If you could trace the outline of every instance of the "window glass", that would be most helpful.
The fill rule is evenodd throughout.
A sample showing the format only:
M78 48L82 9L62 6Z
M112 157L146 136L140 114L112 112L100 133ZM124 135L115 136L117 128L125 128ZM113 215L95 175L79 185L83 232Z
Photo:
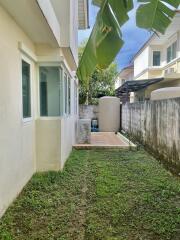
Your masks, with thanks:
M167 48L167 62L170 62L171 60L171 46Z
M44 67L40 67L40 115L43 116L60 116L61 109L60 100L60 91L61 93L60 84L60 69L57 67L46 67L42 66Z
M23 60L22 63L22 94L23 110L23 118L27 118L31 117L31 91L30 74L30 64L29 64Z
M169 62L176 58L177 56L177 42L175 42L167 48L167 62Z
M160 51L153 51L153 66L160 66L161 55Z
M172 60L176 58L177 46L177 42L174 42L172 45Z
M63 92L64 87L63 74L63 70L64 69L60 68L60 115L63 116L64 114L64 101L65 103L64 98L64 90Z

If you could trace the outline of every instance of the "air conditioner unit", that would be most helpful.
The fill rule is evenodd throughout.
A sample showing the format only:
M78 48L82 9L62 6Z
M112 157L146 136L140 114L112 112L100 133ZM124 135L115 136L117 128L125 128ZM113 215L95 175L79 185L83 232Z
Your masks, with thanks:
M165 74L171 74L176 72L174 68L169 68L165 70Z

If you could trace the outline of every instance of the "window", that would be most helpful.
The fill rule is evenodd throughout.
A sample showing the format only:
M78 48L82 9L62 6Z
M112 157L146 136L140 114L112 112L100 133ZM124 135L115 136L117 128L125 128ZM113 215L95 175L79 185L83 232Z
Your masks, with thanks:
M23 111L23 118L30 118L31 116L31 88L30 77L31 79L30 72L30 64L29 64L23 60L22 61L22 95Z
M60 115L63 116L64 114L64 90L63 92L64 87L63 70L64 69L60 68Z
M153 66L160 66L161 56L161 52L159 51L153 51Z
M68 113L71 114L71 80L72 79L68 78Z
M41 116L48 116L48 109L47 105L48 107L47 96L47 80L46 75L42 70L41 74L40 89L40 102L41 100L40 108Z
M68 78L66 72L64 75L64 91L65 105L65 114L68 114Z
M78 108L78 89L76 84L74 81L74 113L77 114Z
M167 62L169 62L176 58L177 46L177 42L175 42L167 48Z
M61 105L61 99L60 97L62 90L60 82L61 74L59 67L43 67L45 66L41 67L40 68L39 72L40 76L40 115L43 116L49 116L53 117L60 116L61 112L62 112Z

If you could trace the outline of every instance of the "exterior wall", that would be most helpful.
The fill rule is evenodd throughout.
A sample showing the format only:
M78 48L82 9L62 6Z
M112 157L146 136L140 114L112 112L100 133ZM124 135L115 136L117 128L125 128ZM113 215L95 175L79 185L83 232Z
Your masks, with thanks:
M78 0L73 0L73 1L71 0L70 3L70 14L71 12L70 17L70 47L72 51L73 55L75 59L76 64L78 64Z
M72 145L76 143L77 124L77 120L78 120L77 116L69 116L69 117L62 119L61 124L61 169L63 168L66 161L68 157L72 150Z
M162 70L149 70L148 77L150 79L155 78L159 78L163 77L163 73Z
M123 85L123 80L119 77L118 77L115 82L115 89L117 89L121 86Z
M69 155L72 150L72 146L76 141L76 132L77 118L72 116L65 118L54 118L38 119L36 123L36 127L37 135L36 133L37 153L37 171L46 171L53 170L57 171L63 169L65 162Z
M161 82L151 85L144 90L139 91L135 93L135 101L140 101L149 100L151 96L151 92L158 89L162 88L171 87L179 87L180 85L180 79L166 79L168 80L164 80Z
M99 111L99 106L97 105L80 105L79 108L79 118L82 119L98 119Z
M143 73L141 74L143 75L139 75L136 79L135 77L135 80L139 80L148 79L149 75L148 70Z
M35 53L35 48L32 42L25 34L15 23L11 17L7 14L0 5L0 67L0 134L0 216L2 215L11 202L17 195L19 193L35 171L35 123L34 108L35 102L34 93L32 96L32 103L33 101L32 112L33 116L31 121L25 123L22 119L22 102L21 69L21 62L22 54L18 48L18 42L20 41L24 42L33 53ZM35 63L30 60L32 68L32 92L35 93L35 85L34 81L35 75Z
M51 0L54 10L58 19L61 32L60 37L60 39L61 47L65 48L66 55L70 55L74 58L76 65L78 62L78 0Z
M76 81L72 70L68 63L69 60L63 54L62 49L45 44L34 43L15 22L5 10L0 5L0 77L0 140L0 218L9 205L16 197L31 177L36 171L57 170L61 170L72 149L72 144L75 143L77 124L78 110L75 111L75 97L74 86ZM41 118L39 111L39 66L55 66L62 67L68 74L71 79L71 114L67 115L64 114L61 118ZM22 57L31 65L31 92L32 118L24 122L22 115L22 71L21 67Z
M124 82L129 80L133 80L134 76L134 67L132 66L128 67L127 67L122 70L119 74L115 82L115 89L116 89L123 85Z
M123 130L143 144L154 153L158 159L163 161L167 165L174 171L180 174L180 146L179 142L180 136L180 124L179 126L180 118L180 98L172 99L156 101L149 101L123 105L122 110L122 126Z
M150 53L149 46L147 47L135 58L134 63L134 74L135 78L144 70L148 68L149 64L149 55Z
M174 34L162 45L160 49L161 51L161 66L164 67L168 64L167 61L167 49L170 45L176 41L177 41L177 58L180 57L179 46L179 42L180 40L179 35L176 31L176 34Z
M58 120L53 119L49 120L48 118L45 120L37 120L36 125L36 137L37 149L36 153L37 159L37 171L60 170L59 169L61 168L60 164L61 164L60 152L61 140L60 138L61 134L61 128L60 124L61 122L57 119Z
M135 76L136 79L143 79L144 72L150 72L148 77L151 78L157 78L161 76L166 76L165 70L170 69L170 70L174 69L175 73L180 73L180 69L176 67L179 61L180 63L180 30L179 25L180 19L180 15L178 12L170 25L167 29L165 35L153 36L147 44L147 46L143 49L141 51L135 58L134 60ZM167 48L175 42L176 40L177 44L177 48L176 59L172 60L171 62L167 63ZM161 53L160 66L153 66L153 51L160 51Z
M178 80L168 79L170 80L159 82L161 83L154 84L146 89L145 93L146 93L147 98L150 98L151 92L157 89L168 87L176 87L180 86L180 79Z

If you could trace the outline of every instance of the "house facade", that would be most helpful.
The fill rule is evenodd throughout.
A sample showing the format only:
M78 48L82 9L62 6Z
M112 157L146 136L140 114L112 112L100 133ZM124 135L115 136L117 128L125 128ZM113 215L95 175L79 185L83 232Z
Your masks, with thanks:
M152 91L163 88L172 87L180 87L180 11L176 11L176 14L170 25L167 29L164 35L154 33L146 43L142 47L137 53L131 61L134 66L133 72L134 72L132 77L132 72L128 67L122 70L118 78L118 84L116 92L116 95L122 99L124 99L124 102L129 102L149 100L151 96ZM168 97L168 94L163 97Z
M126 81L129 81L133 79L134 77L134 67L132 64L122 69L118 75L115 82L115 90L122 86ZM129 93L128 95L125 93L120 96L120 101L123 103L128 101L129 102L135 101L134 100L134 93Z
M131 80L134 78L134 66L132 65L130 65L126 67L121 70L116 79L115 85L115 89L116 89L123 85L126 81Z
M139 51L135 56L133 60L134 64L134 80L155 79L159 78L163 78L163 80L155 84L153 84L145 89L140 91L135 94L136 96L135 100L142 100L149 99L152 91L160 88L169 87L173 87L180 86L180 13L178 10L172 22L166 31L164 35L160 34L153 34L151 37Z
M78 81L75 74L78 62L78 29L84 29L88 27L88 0L82 0L0 0L0 100L0 216L3 214L9 205L16 197L34 173L38 171L61 170L76 140L76 133L78 114Z

